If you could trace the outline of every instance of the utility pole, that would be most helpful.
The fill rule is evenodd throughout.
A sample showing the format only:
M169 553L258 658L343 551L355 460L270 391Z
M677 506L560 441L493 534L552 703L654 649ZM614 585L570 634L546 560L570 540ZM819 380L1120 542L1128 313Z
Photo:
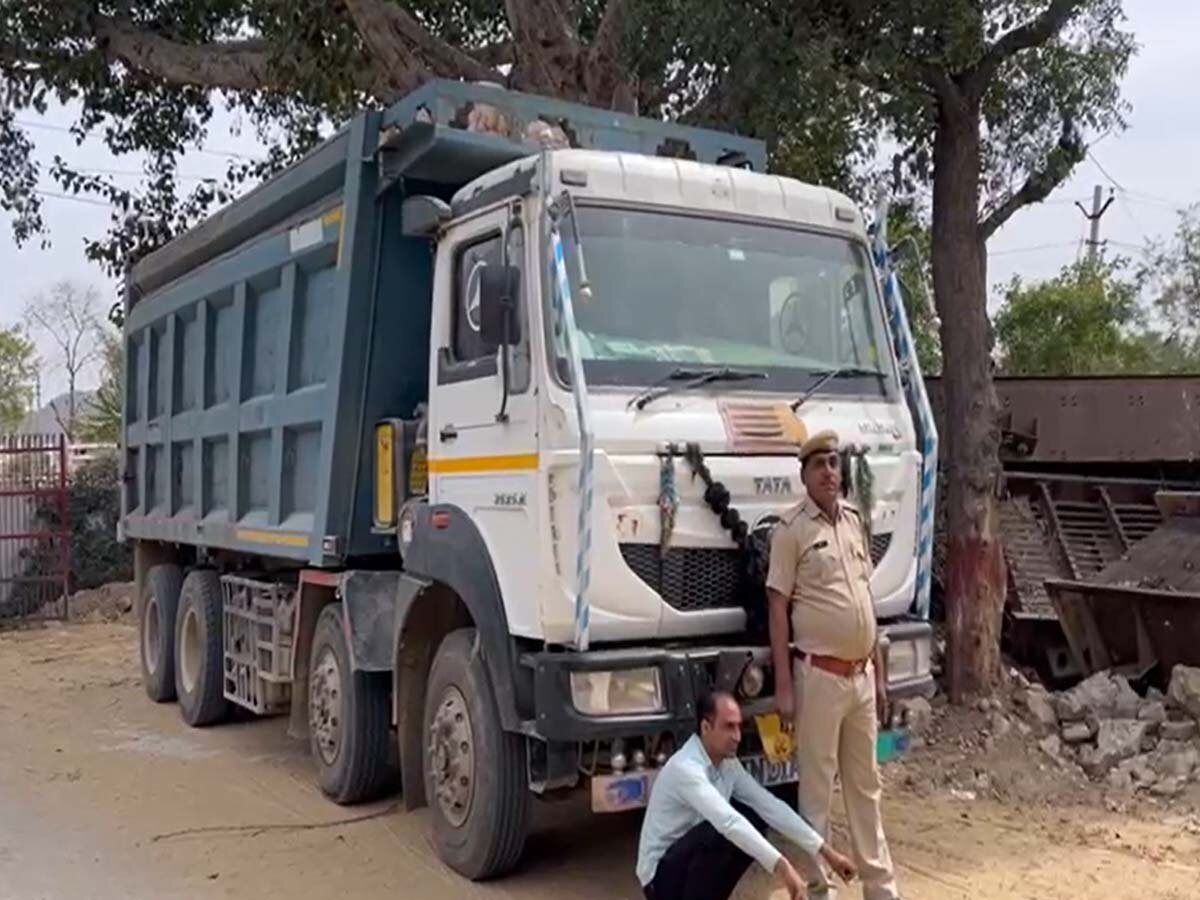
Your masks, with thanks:
M1089 260L1095 263L1099 258L1101 245L1100 236L1100 220L1115 199L1112 195L1102 204L1103 187L1097 184L1094 188L1091 213L1076 200L1076 205L1090 223L1090 236L1087 242L1089 249Z

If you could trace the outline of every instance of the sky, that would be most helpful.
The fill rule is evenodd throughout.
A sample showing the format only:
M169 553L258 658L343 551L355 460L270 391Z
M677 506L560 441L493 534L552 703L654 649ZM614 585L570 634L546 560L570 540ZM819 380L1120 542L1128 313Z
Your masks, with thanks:
M1126 17L1140 47L1123 82L1123 95L1132 107L1126 130L1100 139L1074 174L1043 203L1020 211L989 241L989 279L994 307L1000 286L1017 274L1026 280L1050 277L1082 254L1088 225L1074 201L1089 207L1096 184L1114 200L1100 222L1106 253L1136 257L1148 239L1167 236L1175 229L1178 209L1200 201L1200 117L1195 116L1200 67L1194 36L1200 33L1200 4L1189 0L1125 0ZM60 279L95 285L102 295L102 312L115 296L116 285L83 255L83 239L105 233L110 213L105 203L53 196L57 186L47 177L42 186L50 247L42 248L36 240L19 249L10 238L8 215L0 213L0 267L5 283L0 295L0 326L17 323L30 299ZM47 170L57 153L80 169L110 173L120 183L136 186L141 165L139 157L113 157L97 139L78 146L66 130L74 119L71 109L55 108L42 117L31 112L19 117L36 143L38 156ZM239 129L238 119L219 113L213 121L204 151L188 153L179 170L190 179L222 176L232 156L257 157L264 153L249 128ZM42 395L47 398L62 389L66 381L48 342L38 341L46 365ZM95 370L81 378L82 387L96 382Z

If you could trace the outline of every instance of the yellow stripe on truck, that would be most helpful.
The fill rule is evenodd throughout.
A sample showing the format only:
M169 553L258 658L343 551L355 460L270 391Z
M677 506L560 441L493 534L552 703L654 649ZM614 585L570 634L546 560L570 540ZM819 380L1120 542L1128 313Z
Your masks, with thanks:
M494 472L535 470L538 465L538 455L534 453L522 454L497 455L489 456L429 458L428 463L428 472L435 474L473 474Z
M235 532L238 540L254 543L298 547L307 547L309 543L309 535L297 533L279 532L263 530L240 529Z

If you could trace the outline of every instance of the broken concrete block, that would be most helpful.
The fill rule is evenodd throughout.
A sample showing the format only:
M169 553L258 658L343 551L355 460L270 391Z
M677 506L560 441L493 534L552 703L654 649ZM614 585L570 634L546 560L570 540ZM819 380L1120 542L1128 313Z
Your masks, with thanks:
M1060 738L1057 734L1052 734L1042 739L1039 743L1039 748L1048 756L1057 761L1061 759L1061 752L1062 746Z
M989 719L989 728L992 734L998 739L1003 738L1011 732L1012 728L1012 722L1001 712L997 711L993 711Z
M1181 665L1176 665L1173 670L1168 691L1168 698L1174 706L1184 711L1194 719L1200 720L1200 668Z
M1054 705L1048 694L1032 691L1027 693L1024 699L1024 703L1029 713L1032 724L1036 733L1040 736L1048 735L1057 730L1058 720Z
M1165 704L1160 701L1152 701L1143 703L1137 714L1136 718L1143 721L1147 721L1153 724L1160 724L1166 721L1166 711Z
M1060 718L1067 721L1077 721L1083 719L1089 713L1099 718L1112 718L1115 713L1119 696L1125 696L1128 704L1128 697L1121 689L1121 684L1135 696L1127 682L1115 680L1108 672L1100 672L1091 676L1070 690L1056 697L1056 708Z
M1152 785L1149 790L1152 795L1165 798L1175 796L1182 792L1186 784L1186 779L1176 776L1171 776L1160 780Z
M933 710L929 701L922 697L914 697L903 700L898 704L897 709L905 726L914 734L921 734L927 729L932 719Z
M1134 719L1139 718L1139 713L1142 703L1141 699L1123 676L1113 675L1112 680L1116 693L1113 709L1113 718L1122 719Z
M1061 735L1062 739L1066 744L1073 745L1085 743L1091 740L1094 734L1093 730L1089 723L1085 721L1083 722L1072 722L1064 724Z
M1159 776L1173 776L1187 778L1200 766L1200 750L1189 744L1178 742L1163 742L1154 755L1150 765Z
M1131 770L1123 766L1119 766L1108 773L1107 780L1108 785L1115 790L1124 791L1132 790L1133 786L1133 779Z
M1132 720L1118 720L1106 719L1099 723L1096 748L1090 748L1084 753L1082 762L1086 771L1093 776L1103 775L1119 762L1137 756L1141 751L1143 742L1149 730L1149 723Z
M1200 731L1200 727L1195 720L1183 720L1179 721L1165 721L1160 726L1160 735L1163 741L1188 741L1194 739Z

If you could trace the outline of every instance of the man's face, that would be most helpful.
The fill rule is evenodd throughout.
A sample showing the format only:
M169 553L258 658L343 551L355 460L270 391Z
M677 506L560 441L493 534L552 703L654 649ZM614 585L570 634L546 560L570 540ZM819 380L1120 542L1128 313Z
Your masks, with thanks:
M802 480L810 497L821 507L830 507L835 504L841 490L841 477L840 460L837 452L819 452L809 456L802 470Z
M720 696L717 701L712 721L702 723L702 739L711 755L720 759L730 758L735 756L741 740L742 716L738 703L730 696Z

